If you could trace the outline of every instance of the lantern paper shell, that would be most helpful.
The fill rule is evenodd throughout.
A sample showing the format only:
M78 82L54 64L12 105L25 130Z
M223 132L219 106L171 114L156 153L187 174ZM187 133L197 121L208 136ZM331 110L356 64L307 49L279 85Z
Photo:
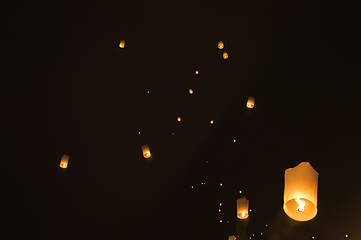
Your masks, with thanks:
M249 202L244 196L243 198L237 199L237 217L240 219L244 219L248 218L249 215L248 210L249 206Z
M254 108L255 102L255 98L253 97L249 97L246 105L248 108Z
M223 49L224 48L224 44L221 40L219 43L218 41L218 47L219 49Z
M228 59L228 53L226 52L223 53L223 58L226 59Z
M61 159L60 166L60 167L65 169L66 167L67 169L68 164L69 156L65 155L63 155Z
M235 236L233 234L231 237L230 235L228 240L236 240Z
M318 173L313 168L310 163L306 162L301 162L298 166L285 170L284 200L283 208L286 214L291 218L298 221L307 221L312 219L316 216L317 212L317 200L318 178Z
M123 40L121 40L119 44L120 49L121 48L124 48L125 46L125 41Z
M149 146L147 145L143 145L145 146L142 146L143 157L146 158L150 158L151 156L150 149L149 151Z

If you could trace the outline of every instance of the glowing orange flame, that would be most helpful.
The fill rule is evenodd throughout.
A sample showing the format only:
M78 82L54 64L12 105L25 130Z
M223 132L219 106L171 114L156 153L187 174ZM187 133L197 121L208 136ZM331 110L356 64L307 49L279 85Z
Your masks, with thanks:
M305 205L305 201L301 200L299 199L301 198L296 198L295 201L296 201L298 205L297 210L297 212L302 213L304 210Z

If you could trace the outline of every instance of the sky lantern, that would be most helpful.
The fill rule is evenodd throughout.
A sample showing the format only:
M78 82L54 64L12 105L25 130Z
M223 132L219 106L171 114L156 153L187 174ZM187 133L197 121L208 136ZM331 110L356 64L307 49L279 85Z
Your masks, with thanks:
M236 240L235 236L233 234L231 237L230 235L228 240Z
M255 98L253 97L249 97L246 105L248 108L254 108L255 102Z
M248 210L249 206L249 202L244 196L243 198L237 199L237 217L240 219L244 219L248 218L249 215Z
M189 89L189 93L192 94L193 94L193 90L191 89Z
M195 74L199 74L199 71L197 70L196 69Z
M121 48L124 48L125 46L125 41L123 40L121 40L119 44L120 49Z
M218 42L218 47L219 49L223 49L224 47L224 43L221 41Z
M151 156L150 150L148 145L143 145L145 146L142 146L143 157L146 158L150 158Z
M228 59L228 53L226 52L223 53L223 58L226 59Z
M177 121L180 122L181 120L180 116L179 118L178 116Z
M318 177L318 172L314 170L310 163L306 162L301 162L298 166L285 170L284 200L283 208L286 214L291 218L298 221L307 221L312 219L316 216L317 212L317 199Z
M63 155L61 159L60 166L60 167L65 169L66 167L67 169L68 164L69 156L65 155Z

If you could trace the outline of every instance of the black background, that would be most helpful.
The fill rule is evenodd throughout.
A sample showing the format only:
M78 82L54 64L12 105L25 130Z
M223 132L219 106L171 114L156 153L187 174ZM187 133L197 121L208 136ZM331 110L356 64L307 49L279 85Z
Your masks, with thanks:
M14 1L3 7L1 52L3 63L1 90L1 132L2 239L226 239L233 234L243 239L313 239L346 239L361 239L360 174L360 41L358 12L356 6L326 1L225 1L183 2L163 1L131 2L74 1L26 2ZM304 161L309 162L319 174L318 214L312 221L294 222L282 211L284 171ZM245 196L250 200L250 218L243 221L236 219L236 199ZM140 147L149 144L153 157L150 161L143 158ZM69 155L69 167L64 170L58 166L63 153ZM249 109L245 106L248 96L255 96L255 109ZM127 42L124 50L117 47L122 38ZM224 50L217 49L218 40L225 42ZM226 61L221 57L225 50L230 55ZM193 88L193 96L188 93L188 88Z

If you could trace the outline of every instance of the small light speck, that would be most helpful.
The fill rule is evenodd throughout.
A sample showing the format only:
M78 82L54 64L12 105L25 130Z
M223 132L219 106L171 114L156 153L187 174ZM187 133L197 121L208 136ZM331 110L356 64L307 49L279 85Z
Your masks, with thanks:
M222 206L222 203L219 203L219 206Z
M181 120L180 116L179 118L178 116L177 121L180 122Z
M140 134L141 134L141 132L137 132Z
M348 235L346 233L345 237L348 238Z
M229 223L229 221L226 222Z
M220 184L221 188L223 185L221 182Z
M221 212L221 209L219 209L219 212Z
M265 226L267 227L269 225L266 224Z
M235 142L236 142L236 139L232 140Z
M222 220L220 220L220 223L222 223Z
M193 90L191 89L189 89L189 93L192 94L193 94Z
M146 92L149 94L149 91Z
M254 234L251 235L254 236Z
M199 74L199 73L198 69L196 72L195 70L195 74Z
M262 231L260 234L261 235L263 235Z
M212 124L215 122L212 120L209 122Z
M205 162L208 163L208 161Z
M239 193L242 193L242 191L239 191Z
M191 186L192 190L194 187L195 186Z
M250 212L252 212L252 209L250 209Z
M174 135L174 132L171 134Z
M312 239L314 239L314 236L312 236Z

